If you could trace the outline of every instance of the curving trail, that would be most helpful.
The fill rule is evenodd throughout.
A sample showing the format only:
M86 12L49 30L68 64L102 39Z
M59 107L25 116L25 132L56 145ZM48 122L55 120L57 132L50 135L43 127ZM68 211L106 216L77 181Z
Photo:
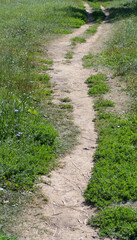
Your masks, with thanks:
M85 25L78 29L73 33L63 37L61 39L55 40L49 45L48 52L54 62L53 69L50 73L53 83L56 83L55 97L56 101L63 97L67 97L71 98L74 109L73 115L74 119L74 124L78 126L80 130L79 139L78 138L79 143L72 152L72 153L64 157L61 161L63 163L64 167L52 172L51 177L51 184L47 185L41 183L42 193L49 198L48 203L42 206L42 212L46 221L41 223L41 229L46 229L39 234L38 228L34 229L31 224L37 224L33 220L32 216L28 217L30 223L24 229L23 235L20 240L28 239L26 240L74 240L99 239L96 231L87 225L87 222L90 215L94 214L93 210L84 203L83 193L86 187L91 174L91 169L93 166L92 157L96 147L96 141L97 135L94 128L94 124L93 120L95 116L93 108L93 102L92 98L88 97L88 90L85 81L90 75L96 73L91 69L84 69L82 65L82 60L83 56L89 54L89 50L98 51L103 45L103 40L106 40L110 28L109 24L103 22L99 27L96 34L87 39L86 43L77 44L73 50L74 53L73 58L70 63L66 62L65 58L64 58L67 51L71 50L71 39L84 33L89 27L90 23ZM85 6L89 15L91 13L91 9L86 2ZM69 89L70 93L63 92L62 89Z

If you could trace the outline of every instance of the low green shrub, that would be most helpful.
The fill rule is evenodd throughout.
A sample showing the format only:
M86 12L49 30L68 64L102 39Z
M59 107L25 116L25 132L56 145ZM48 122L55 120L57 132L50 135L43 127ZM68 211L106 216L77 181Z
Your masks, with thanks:
M113 206L115 207L110 207L106 208L99 212L100 213L96 216L95 217L93 216L90 218L89 223L90 225L96 227L100 227L99 234L102 237L108 236L112 238L115 238L129 240L136 240L137 238L137 210L134 209L130 207L118 206Z

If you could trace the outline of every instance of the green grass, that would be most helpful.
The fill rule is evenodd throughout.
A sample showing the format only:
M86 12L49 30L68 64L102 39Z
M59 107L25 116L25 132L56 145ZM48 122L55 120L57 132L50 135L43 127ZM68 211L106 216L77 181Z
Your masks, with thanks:
M100 6L100 5L104 4L102 2L98 1L88 1L89 5L93 8L93 11L91 17L91 21L99 24L105 19L105 14L101 11Z
M61 104L60 107L61 109L65 109L72 110L73 108L74 107L70 104Z
M103 114L99 112L98 126L99 130L99 136L98 141L99 145L95 154L94 158L96 163L94 169L93 168L94 173L91 178L86 191L85 196L87 200L99 207L102 207L122 202L124 203L130 200L137 201L137 195L135 190L137 186L136 179L137 175L136 158L137 157L136 150L136 135L135 131L136 121L134 117L130 117L126 119L123 117L118 117L113 114Z
M0 231L0 240L17 240L17 238L10 236L12 237L8 236L7 235L7 234L2 231Z
M87 40L83 37L76 37L72 39L71 39L73 47L74 46L78 43L85 43L86 41Z
M85 55L82 60L83 60L83 65L85 68L93 66L94 62L93 63L94 57L92 54L88 54L90 55Z
M97 111L103 109L107 107L114 107L115 105L115 103L111 101L106 99L105 101L101 96L99 99L95 101L94 105L94 109Z
M93 28L90 28L86 30L86 33L93 35L97 32L97 29Z
M130 106L126 113L120 113L117 115L114 113L110 113L108 108L113 107L115 103L103 99L103 97L99 98L95 101L94 107L97 112L95 120L96 127L99 135L97 142L98 142L98 147L94 156L95 165L93 169L93 173L90 180L87 188L85 191L85 198L92 206L96 206L101 211L98 211L97 215L90 218L89 223L92 226L99 228L98 232L101 237L105 237L130 240L133 239L133 240L137 239L136 222L137 213L136 206L137 196L136 192L137 184L136 186L137 170L136 164L137 154L137 135L136 131L137 125L137 116L136 111L137 107L136 98L137 75L136 58L137 20L135 12L136 6L136 1L124 1L103 1L102 5L106 7L110 10L110 17L109 21L113 23L113 33L110 41L106 45L106 49L98 57L98 63L113 70L115 76L119 76L120 80L125 82L125 90L130 96L132 101ZM88 84L92 83L94 88L93 80L88 79ZM93 5L98 7L99 3L92 3Z
M60 0L60 2L53 0L35 0L32 2L31 0L11 1L1 0L0 25L0 82L0 175L0 186L7 192L12 190L16 191L32 190L34 184L41 174L48 174L57 164L56 157L71 148L75 141L78 130L74 128L70 114L70 106L66 109L61 109L52 105L51 101L52 97L52 90L50 82L50 76L47 75L47 70L52 69L53 62L47 54L45 44L52 39L56 38L62 34L66 34L72 32L74 28L79 27L86 22L87 17L83 4L80 0ZM6 237L3 232L0 232L0 239L15 239ZM0 201L2 206L1 198L3 198L0 193ZM63 132L69 128L66 134ZM10 201L10 195L8 200Z
M53 61L51 60L43 59L39 58L35 59L40 63L49 64L47 65L52 65L53 63Z
M47 41L55 37L55 35L71 31L73 27L80 27L86 20L86 13L83 6L80 1L75 2L66 0L65 1L61 0L59 5L55 0L50 1L34 0L33 3L30 1L23 0L19 2L15 1L12 2L8 1L1 1L2 9L0 17L1 21L0 25L1 29L0 38L1 38L0 55L0 66L1 86L6 85L11 89L20 89L20 91L27 91L34 87L31 81L33 80L32 71L34 71L35 65L35 59L34 54L37 50L40 45L43 41ZM9 82L12 83L9 87Z
M112 238L115 238L129 240L133 240L137 239L137 210L134 209L130 207L118 206L114 206L116 207L110 207L105 209L101 212L99 213L97 217L91 217L88 223L95 227L100 227L99 233L100 237L103 237L108 236Z
M27 97L23 97L22 101L13 94L8 94L4 96L1 102L0 122L1 126L0 133L0 139L1 143L0 150L0 173L1 171L0 179L1 184L4 188L17 189L27 189L32 187L36 178L40 174L48 173L56 165L55 160L56 156L57 140L56 140L58 133L54 129L52 125L47 121L37 112L36 108L31 108L28 106L26 101Z
M72 59L73 57L74 52L70 51L66 53L65 58L68 59Z
M95 96L99 95L104 94L109 91L109 88L106 82L105 82L107 78L106 75L100 73L100 74L90 76L86 81L87 85L88 83L89 90L88 92L90 96Z
M1 183L5 187L9 187L15 189L27 188L32 187L37 175L47 173L55 166L56 150L56 140L58 133L51 124L42 117L45 113L41 111L41 102L51 99L52 89L51 90L50 78L45 72L51 68L53 61L42 58L42 43L58 36L56 35L71 32L73 27L80 27L86 20L86 13L82 4L79 0L75 2L66 0L61 0L59 5L55 0L45 2L36 0L32 1L21 0L20 2L14 1L1 1L2 9L0 16L0 20L1 31L0 35L1 39L0 52L0 84L1 88L0 95L0 105L1 125L0 133L1 149L0 147L1 155L0 159L1 163ZM50 143L47 140L52 139ZM68 109L73 108L68 106ZM9 151L6 152L7 147Z

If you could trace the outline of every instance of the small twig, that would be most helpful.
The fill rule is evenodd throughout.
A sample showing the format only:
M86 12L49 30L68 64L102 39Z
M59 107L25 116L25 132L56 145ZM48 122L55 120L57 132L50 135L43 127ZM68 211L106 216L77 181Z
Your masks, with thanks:
M60 213L56 213L51 216L56 216L62 214L64 212L58 212Z
M83 223L79 220L81 219L77 219L80 224L81 224Z

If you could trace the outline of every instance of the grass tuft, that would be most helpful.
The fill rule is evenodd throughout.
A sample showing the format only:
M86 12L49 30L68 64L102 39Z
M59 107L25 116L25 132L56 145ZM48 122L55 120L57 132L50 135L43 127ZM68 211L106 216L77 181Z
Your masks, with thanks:
M107 107L114 107L115 105L115 103L109 100L104 100L101 96L99 99L95 101L94 105L94 109L97 111L103 109Z
M73 57L74 52L70 51L66 53L65 58L68 59L72 59Z
M64 97L66 98L61 99L61 101L66 103L67 102L71 102L71 99L68 97Z
M99 95L104 94L109 91L109 87L108 86L105 82L106 78L107 79L106 75L102 74L96 74L98 75L93 75L89 77L86 81L87 85L88 83L89 90L88 92L90 96L95 96Z
M71 39L73 47L74 46L78 43L85 43L86 41L86 39L82 37L76 37L72 39Z
M94 56L91 54L84 56L82 60L83 60L83 65L85 68L93 66L93 62Z

